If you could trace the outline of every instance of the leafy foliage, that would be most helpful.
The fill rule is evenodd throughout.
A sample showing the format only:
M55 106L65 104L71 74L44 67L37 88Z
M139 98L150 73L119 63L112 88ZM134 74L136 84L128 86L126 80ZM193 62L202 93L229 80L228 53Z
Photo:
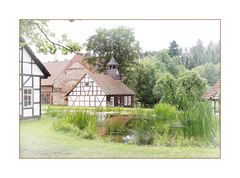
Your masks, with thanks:
M213 63L213 64L217 64L220 63L220 42L217 44L216 44L212 42L210 42L206 50L206 53L207 61Z
M61 118L57 120L54 124L55 129L60 131L69 132L74 132L83 137L83 138L92 139L95 137L97 126L97 120L95 115L88 114L87 112L81 112L77 111L79 112L68 112L63 115L62 116Z
M145 59L138 64L140 65L137 65L133 75L131 77L131 81L133 81L133 87L136 94L136 98L137 98L139 102L141 102L144 107L149 107L155 104L155 99L153 95L153 88L155 85L155 69L154 65L151 60Z
M163 73L164 71L170 73L175 76L177 76L182 73L185 72L186 69L185 68L183 65L179 63L179 57L174 56L172 57L170 56L166 50L164 50L160 52L156 55L156 66L157 70ZM162 70L164 65L165 70L162 71L161 68Z
M210 42L207 48L204 47L201 40L198 40L196 45L192 47L188 53L185 53L183 57L184 57L183 61L185 61L185 64L188 69L192 69L200 65L208 63L212 63L216 64L220 62L220 43L216 44L215 44L212 42Z
M164 74L159 75L159 77L157 77L157 80L155 85L153 89L153 92L155 97L158 101L165 102L172 104L174 104L175 99L176 85L176 81L175 77L168 73L164 73Z
M201 102L197 102L191 105L190 105L188 109L183 113L182 114L181 118L181 122L183 126L183 130L184 136L190 139L192 137L196 139L202 139L206 141L213 141L213 140L216 135L217 130L219 125L218 120L217 120L213 117L211 107L208 103Z
M155 105L154 110L156 117L155 125L159 135L164 136L166 140L167 141L171 140L171 138L175 136L175 137L180 135L178 131L176 132L174 127L180 125L179 120L179 115L180 113L175 106L169 104L163 103L158 103L160 104Z
M123 135L127 133L127 131L126 124L127 120L125 120L119 116L118 117L108 118L104 120L104 127L107 133L108 134L113 135L111 134L116 135Z
M139 43L135 38L133 30L129 28L125 27L117 27L119 28L109 29L102 29L100 28L96 30L96 34L90 37L87 41L86 45L87 55L91 57L89 59L88 61L93 64L97 65L99 71L102 71L106 70L106 65L109 61L112 56L115 58L119 65L119 70L121 75L126 76L128 76L129 71L128 71L131 66L139 56L140 54L140 48Z
M153 144L155 137L156 134L155 119L156 118L152 117L150 112L144 112L140 110L137 112L133 119L133 132L135 136L135 142L139 145L146 145Z
M179 56L181 54L182 50L183 49L179 48L179 46L174 39L171 43L170 41L170 45L168 51L169 56L173 57L174 56Z
M176 86L175 103L178 107L179 109L186 110L188 107L189 103L193 103L197 101L200 101L202 96L203 96L204 92L206 92L206 81L197 74L194 72L188 72L183 74L177 79Z
M189 57L188 66L186 66L190 69L191 69L202 64L205 64L207 61L206 54L206 50L202 44L202 42L203 41L199 40L197 41L197 45L192 47L191 49L190 47Z
M192 70L200 74L201 77L207 79L207 81L208 85L213 86L220 78L220 64L207 63L203 65L198 66Z
M20 36L24 38L30 46L31 45L35 45L39 52L46 54L51 53L49 54L54 54L59 50L65 55L75 52L79 52L81 48L79 44L80 43L75 42L68 38L66 34L62 34L61 39L58 39L57 41L55 33L51 32L48 27L48 24L49 20L29 19L21 19L19 22L20 32Z

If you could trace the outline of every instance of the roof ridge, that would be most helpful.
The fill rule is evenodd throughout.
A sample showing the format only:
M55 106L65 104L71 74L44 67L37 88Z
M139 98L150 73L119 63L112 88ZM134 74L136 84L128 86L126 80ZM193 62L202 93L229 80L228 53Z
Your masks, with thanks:
M23 47L29 54L30 55L32 59L36 64L39 68L43 74L44 76L44 78L48 78L50 75L51 77L51 75L44 65L43 64L37 57L32 50L27 44L25 44ZM27 42L25 40L23 37L20 37L20 42L25 43Z
M92 70L90 70L87 66L86 68L86 64L85 66L80 60L81 59L76 57L80 56L78 57L83 57L79 54L75 54L73 58L70 60L69 59L68 65L67 63L63 70L59 73L60 74L56 76L56 78L51 82L54 83L57 78L66 70L73 64L76 62L78 62L84 66L88 71L92 72Z

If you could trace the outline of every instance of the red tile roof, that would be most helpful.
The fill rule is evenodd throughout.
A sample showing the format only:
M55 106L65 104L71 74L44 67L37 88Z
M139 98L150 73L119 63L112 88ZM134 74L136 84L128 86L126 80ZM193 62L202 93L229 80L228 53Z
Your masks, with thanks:
M65 61L59 61L44 63L43 64L47 69L50 72L51 76L47 79L43 79L41 85L53 85L54 80L57 79L58 76L74 63L76 62L80 62L83 66L91 72L95 72L95 69L87 63L84 59L82 55L75 55L71 60Z
M99 74L95 73L96 74L89 74L89 75L98 85L107 95L132 95L135 93L129 89L121 80L117 80L113 79L110 75Z
M106 95L134 95L135 93L128 88L121 80L116 80L114 79L109 75L94 73L89 73L88 75L94 80L99 87L103 90ZM76 83L76 85L71 88L67 94L68 95L78 84L84 77L85 75Z
M53 83L53 82L65 68L69 62L70 61L56 61L58 62L53 62L43 63L43 64L47 69L50 72L51 76L46 79L42 79L41 81L41 85L52 85Z
M219 100L220 98L221 90L221 86L220 79L211 89L211 90L206 93L203 97L204 98L210 100Z

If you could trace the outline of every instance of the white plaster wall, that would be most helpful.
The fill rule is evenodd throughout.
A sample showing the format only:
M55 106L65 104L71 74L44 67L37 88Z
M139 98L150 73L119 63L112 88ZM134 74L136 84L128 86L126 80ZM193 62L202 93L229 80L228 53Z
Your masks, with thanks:
M40 102L40 91L38 90L34 90L34 102Z
M23 63L23 74L31 74L31 64L27 63Z
M40 115L40 105L38 104L34 104L34 116L36 116Z
M30 77L28 76L23 76L23 83L27 82L25 81Z
M27 86L28 87L32 87L32 77L30 77L30 79L25 83L24 87Z
M25 49L23 47L23 61L26 62L31 62L31 57Z
M72 106L73 105L72 101L69 101L69 97L68 100L68 106Z
M22 114L22 104L20 104L19 107L19 112L21 116Z
M22 90L19 90L19 100L21 104L22 101Z
M20 75L19 77L19 88L21 88L22 83L22 79Z
M19 63L19 71L20 75L22 72L22 68L21 64L23 63Z
M32 67L33 67L32 71L33 75L37 75L42 76L44 75L36 64L33 64Z
M34 87L35 89L39 89L40 87L40 77L34 77Z
M23 112L23 117L27 117L32 116L32 109L24 109Z

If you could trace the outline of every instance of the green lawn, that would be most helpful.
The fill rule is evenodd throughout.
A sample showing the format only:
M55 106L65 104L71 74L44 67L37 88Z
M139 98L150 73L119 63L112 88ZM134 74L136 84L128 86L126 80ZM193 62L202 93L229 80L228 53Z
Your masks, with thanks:
M88 140L80 138L80 137L70 133L62 133L54 131L53 124L54 120L44 116L41 120L24 120L20 121L20 158L220 158L220 148L200 147L193 146L179 147L153 146L139 146L131 144L115 143L100 138L93 140Z

